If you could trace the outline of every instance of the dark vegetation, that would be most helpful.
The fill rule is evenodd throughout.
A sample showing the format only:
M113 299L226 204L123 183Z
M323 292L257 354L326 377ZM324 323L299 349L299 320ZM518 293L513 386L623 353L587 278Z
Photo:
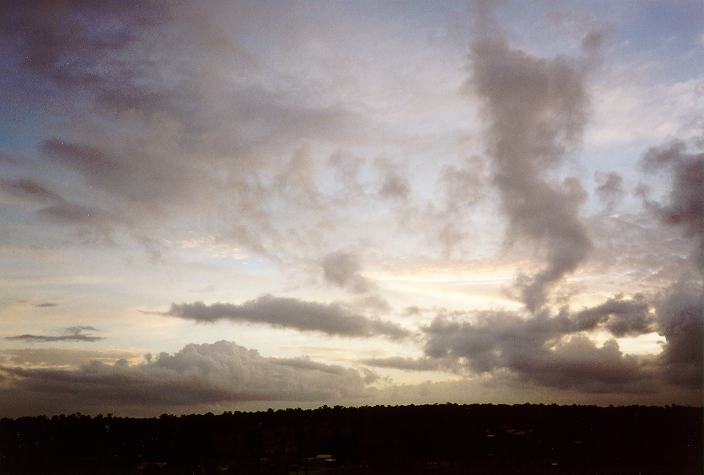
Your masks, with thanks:
M179 416L164 415L150 419L82 415L26 417L0 420L0 473L259 473L264 474L385 473L500 473L659 474L702 473L702 409L686 407L613 407L538 405L446 405L388 406L350 408L324 406L315 410L291 409L253 413L241 412Z

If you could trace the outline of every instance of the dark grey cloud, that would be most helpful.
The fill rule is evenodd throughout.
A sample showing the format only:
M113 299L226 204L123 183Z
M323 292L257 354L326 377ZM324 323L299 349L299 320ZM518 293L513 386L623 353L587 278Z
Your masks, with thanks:
M586 122L588 101L585 86L587 62L560 57L547 60L510 47L499 31L485 6L484 15L477 25L481 33L471 49L471 78L467 87L476 93L483 105L483 113L487 122L488 152L493 180L500 193L502 208L509 221L508 238L510 242L527 241L541 246L545 253L546 267L521 281L523 300L530 311L537 311L544 304L550 287L576 268L586 257L591 247L586 228L578 218L583 192L574 180L562 184L550 179L549 172L563 163L567 151L577 145Z
M654 327L654 319L650 312L650 306L642 295L636 295L633 299L613 298L599 305L578 312L570 317L572 330L582 331L594 329L601 325L616 337L631 335L635 336L653 331Z
M428 357L454 360L474 372L485 373L508 370L534 383L554 388L571 388L587 392L625 392L646 390L649 374L644 366L637 358L621 353L615 340L609 340L602 347L598 347L583 334L575 334L579 328L569 318L540 315L526 319L510 314L484 314L478 316L476 323L437 318L425 329L426 337L425 353Z
M319 364L306 359L287 359L263 357L256 351L225 341L220 341L212 344L190 344L174 354L163 353L140 364L131 365L125 360L119 360L113 364L94 361L75 370L35 369L3 367L2 372L7 378L5 382L9 385L0 390L0 405L4 414L27 414L41 412L112 412L116 405L120 410L145 414L154 414L165 411L186 411L192 408L221 403L230 405L251 401L335 401L364 397L367 393L365 375L353 370L331 365Z
M423 330L425 341L424 351L427 358L435 359L438 367L455 369L463 367L475 373L493 373L507 370L535 384L558 388L568 388L589 392L625 392L646 390L645 383L656 374L652 362L621 353L616 341L612 339L599 348L588 338L587 333L598 329L607 331L615 337L642 335L657 330L658 324L645 297L637 295L629 300L618 295L596 306L576 311L564 309L552 316L545 312L524 316L507 312L501 313L483 312L475 315L472 321L457 317L438 316ZM419 360L426 366L432 363Z
M697 242L698 249L695 253L695 258L700 266L704 266L704 152L690 151L684 141L674 141L664 146L651 148L644 156L641 161L642 167L647 171L652 171L664 169L670 172L672 177L667 202L661 203L651 200L645 200L648 207L654 211L664 223L683 228L686 234L694 238Z
M681 284L674 285L657 309L658 332L667 339L660 357L661 368L666 379L674 383L697 389L702 389L704 368L704 292L700 285Z
M105 339L87 332L94 332L98 330L91 326L75 326L64 329L63 335L44 335L24 334L5 337L6 340L17 341L21 341L33 343L62 342L60 341L88 342L93 342Z
M434 319L424 330L426 337L425 354L434 358L448 357L463 361L473 370L479 372L489 372L495 369L508 366L511 360L516 359L513 355L527 353L541 348L546 342L559 336L563 333L557 325L566 327L567 323L563 319L559 321L542 316L527 320L511 314L482 314L477 316L477 322L473 323L440 317Z
M519 359L511 360L511 367L521 375L544 386L559 388L574 388L581 391L593 393L608 392L606 393L650 392L654 391L653 382L646 366L634 356L622 354L615 339L605 342L602 347L597 347L588 337L576 335L548 350L525 354Z
M0 191L6 194L21 200L25 200L39 204L54 203L60 203L64 202L63 198L36 181L27 179L7 180L0 180Z
M166 18L166 12L156 1L144 6L134 3L130 6L111 1L94 4L90 2L60 3L45 1L28 1L13 5L5 4L0 12L5 48L16 48L15 54L24 58L23 65L39 76L60 85L81 86L90 86L105 82L107 77L96 67L98 63L109 65L108 61L101 61L113 53L127 47L135 38L135 31L155 24Z
M611 211L622 200L625 193L623 187L623 178L618 174L614 172L604 173L597 173L595 175L595 180L597 185L596 192L599 199L606 207L606 211Z
M412 360L391 357L387 363L392 367L410 370L433 366L432 360L437 360L436 367L452 368L448 361L477 373L495 374L505 370L534 384L555 388L591 392L625 393L661 391L668 386L690 391L701 390L704 358L704 296L700 281L681 281L676 283L659 299L637 295L627 299L618 295L598 305L576 311L563 309L552 317L546 312L523 316L511 313L478 313L471 322L465 318L438 316L424 329L426 359ZM599 347L586 335L593 330L605 330L615 337L635 336L656 332L666 338L662 351L659 355L637 356L623 354L613 338Z
M321 266L323 271L323 275L326 282L342 287L357 293L364 293L370 291L374 286L372 282L360 273L362 266L359 258L356 254L347 252L335 252L327 255L322 259Z
M33 306L40 308L49 308L58 306L58 303L52 302L41 302L36 304Z
M704 292L702 288L701 271L704 265L704 155L701 151L701 144L695 138L690 145L682 140L674 140L662 146L649 149L640 160L641 169L651 173L663 171L670 175L669 187L664 198L660 200L651 198L651 189L646 185L640 184L636 194L643 198L645 205L663 223L683 230L684 234L695 241L696 247L689 260L682 258L682 249L677 253L666 253L660 248L655 256L651 247L647 261L652 265L658 264L665 278L670 281L670 287L664 291L655 308L655 315L645 320L636 312L625 308L619 317L608 320L613 334L628 329L636 333L645 328L656 331L666 339L663 349L653 364L658 378L678 386L701 391L704 355ZM661 253L670 261L673 269L669 274L662 271L665 263L661 263ZM588 309L581 321L590 321L593 316ZM699 272L688 272L692 263ZM659 229L661 235L665 230ZM605 303L607 307L614 304Z
M341 304L336 303L326 304L265 295L241 304L219 303L208 305L201 302L173 304L166 315L202 322L213 322L219 320L239 321L266 324L276 327L296 329L302 331L312 331L347 337L362 337L383 336L395 339L407 337L411 333L394 323L357 314Z

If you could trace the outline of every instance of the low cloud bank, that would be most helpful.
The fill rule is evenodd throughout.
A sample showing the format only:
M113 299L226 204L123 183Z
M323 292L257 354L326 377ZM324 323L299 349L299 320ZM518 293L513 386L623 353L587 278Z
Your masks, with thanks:
M367 394L367 384L373 380L369 371L361 373L353 369L318 363L305 358L270 358L261 356L258 352L227 341L221 341L211 344L190 344L174 354L162 353L155 357L148 355L144 363L133 365L122 359L112 364L94 361L75 370L1 367L3 386L0 390L0 408L4 414L26 414L44 411L52 413L83 411L112 412L115 407L140 413L152 414L160 411L196 407L206 404L234 406L252 401L325 402L365 398Z

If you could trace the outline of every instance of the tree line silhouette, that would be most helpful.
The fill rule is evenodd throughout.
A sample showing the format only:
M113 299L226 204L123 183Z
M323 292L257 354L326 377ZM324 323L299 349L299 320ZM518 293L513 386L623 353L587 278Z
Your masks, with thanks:
M538 405L446 404L428 405L344 407L322 407L312 410L293 409L176 416L165 414L157 418L135 418L97 415L93 417L80 414L0 419L0 473L260 473L264 474L383 473L628 473L655 474L702 473L702 408L674 406L662 407L633 406L617 407Z

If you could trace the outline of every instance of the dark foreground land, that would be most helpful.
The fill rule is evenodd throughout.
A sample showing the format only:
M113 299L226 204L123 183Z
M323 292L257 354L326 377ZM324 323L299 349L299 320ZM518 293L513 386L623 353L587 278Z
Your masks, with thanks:
M253 413L227 412L221 415L163 416L151 419L74 415L0 420L0 473L217 473L272 474L423 474L560 473L593 474L702 474L702 408L677 407L613 407L537 405L442 405L344 408L294 409Z

